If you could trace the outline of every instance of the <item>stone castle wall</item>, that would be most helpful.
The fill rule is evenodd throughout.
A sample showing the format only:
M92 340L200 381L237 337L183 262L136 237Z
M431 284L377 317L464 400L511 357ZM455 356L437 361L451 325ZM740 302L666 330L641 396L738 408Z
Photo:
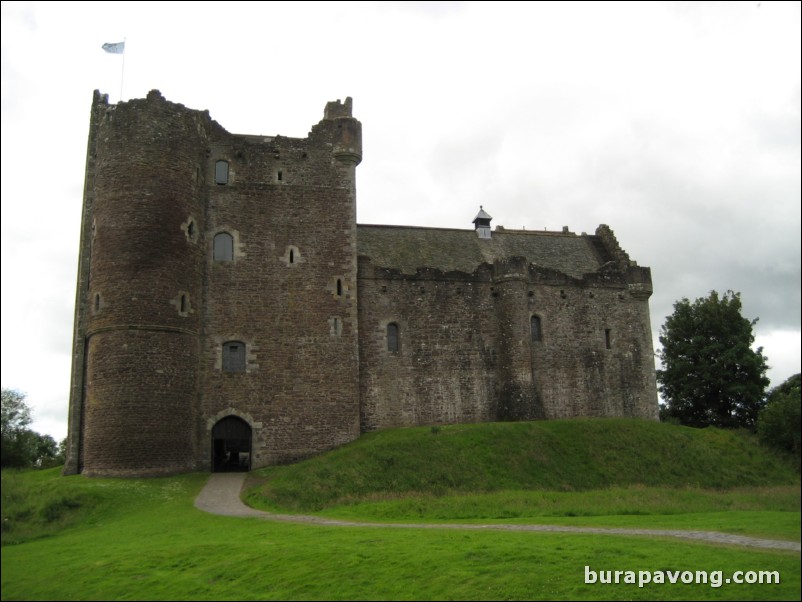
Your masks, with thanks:
M154 90L145 98L112 105L96 91L91 114L78 279L66 473L116 476L153 475L212 468L220 459L222 437L235 448L245 432L248 464L252 468L300 459L354 440L363 431L400 426L582 416L629 416L656 419L657 403L648 309L651 274L630 260L609 228L601 225L595 234L498 232L481 241L470 231L356 226L356 167L362 158L361 125L352 115L351 99L329 103L320 122L303 138L230 134L205 113L169 102ZM390 324L399 331L397 349L387 347Z
M368 430L409 425L588 416L624 416L655 419L657 408L647 299L620 274L604 279L576 279L530 267L521 258L482 267L472 274L421 269L414 275L373 267L366 258L360 266L360 328L362 428ZM388 323L398 323L402 344L398 352L387 351L386 328ZM532 316L539 318L540 340L532 340Z

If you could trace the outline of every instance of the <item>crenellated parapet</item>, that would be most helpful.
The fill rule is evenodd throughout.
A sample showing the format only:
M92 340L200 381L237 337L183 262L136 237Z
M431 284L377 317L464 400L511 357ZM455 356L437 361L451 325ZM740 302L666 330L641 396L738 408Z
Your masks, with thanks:
M313 127L310 133L310 139L326 141L332 145L332 154L340 163L350 166L357 166L362 161L362 132L361 123L352 116L352 100L349 96L342 104L340 100L327 103L323 120Z

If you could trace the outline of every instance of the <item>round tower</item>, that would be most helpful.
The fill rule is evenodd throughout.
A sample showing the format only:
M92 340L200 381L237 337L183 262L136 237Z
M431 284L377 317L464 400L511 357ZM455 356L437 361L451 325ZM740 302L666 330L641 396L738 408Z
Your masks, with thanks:
M85 314L82 431L79 469L89 475L127 476L164 474L194 469L198 462L197 426L200 304L203 284L205 209L202 182L205 164L207 115L164 100L157 90L145 98L106 107L105 113L94 123L94 151L94 174L87 176L87 196L92 195L91 226L84 234L91 237L88 281L83 304Z
M493 290L497 319L498 353L498 418L502 420L529 420L543 417L543 410L534 386L533 377L531 345L531 320L529 304L529 289L528 264L525 258L517 256L498 260L494 263Z

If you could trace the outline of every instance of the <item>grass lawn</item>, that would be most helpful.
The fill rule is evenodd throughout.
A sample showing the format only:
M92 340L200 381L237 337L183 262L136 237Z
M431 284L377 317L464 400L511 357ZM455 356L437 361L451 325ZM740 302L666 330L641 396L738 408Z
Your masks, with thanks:
M659 538L489 531L326 527L209 515L194 508L193 501L209 475L190 474L158 479L94 479L60 476L58 471L3 472L2 600L86 600L425 599L800 600L800 554ZM372 521L417 522L509 522L718 530L799 541L800 501L798 478L753 450L743 474L754 479L762 462L770 478L744 486L701 489L692 484L652 484L620 483L609 487L513 488L508 470L498 481L471 493L454 488L413 492L378 488L356 496L345 480L346 496L327 488L320 514ZM721 571L722 584L620 584L585 583L585 570L605 571L661 571ZM278 504L268 496L273 471L287 483L310 480L308 472L335 471L348 462L348 446L307 462L255 473L251 495L270 507ZM725 584L738 571L777 571L780 584ZM395 447L385 446L377 458L375 449L356 451L380 466L391 456L404 466L404 446L394 431ZM578 453L572 460L577 483L584 478L581 460ZM735 461L747 461L751 447L732 450ZM714 445L740 444L714 434ZM431 475L448 471L446 467L431 465ZM413 447L420 447L420 433L412 433ZM438 442L443 433L427 434ZM357 487L370 489L365 479Z
M799 554L630 537L492 532L465 532L431 529L338 528L280 524L261 520L210 516L195 509L191 503L208 475L196 474L164 479L122 481L51 476L35 483L64 500L77 492L87 503L96 490L98 497L79 522L53 534L2 548L2 596L4 600L160 600L183 599L234 600L267 599L694 599L703 600L800 599L800 561ZM665 585L585 584L585 565L594 570L689 570L722 571L725 578L740 570L778 571L782 582L777 585ZM85 512L80 505L64 512Z

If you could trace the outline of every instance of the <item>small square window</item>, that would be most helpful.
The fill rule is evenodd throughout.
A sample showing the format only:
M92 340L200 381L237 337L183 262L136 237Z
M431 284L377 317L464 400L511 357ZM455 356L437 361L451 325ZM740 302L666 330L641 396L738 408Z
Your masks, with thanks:
M244 372L246 369L246 348L244 343L240 342L225 342L222 348L222 367L224 372Z
M229 165L227 161L220 160L215 163L215 183L218 185L225 185L228 183L229 175Z

